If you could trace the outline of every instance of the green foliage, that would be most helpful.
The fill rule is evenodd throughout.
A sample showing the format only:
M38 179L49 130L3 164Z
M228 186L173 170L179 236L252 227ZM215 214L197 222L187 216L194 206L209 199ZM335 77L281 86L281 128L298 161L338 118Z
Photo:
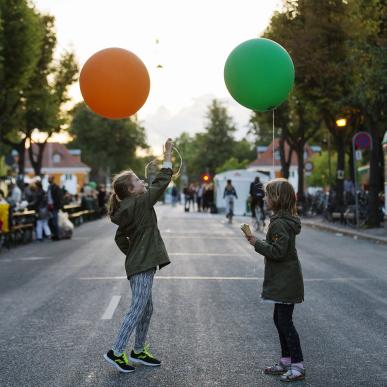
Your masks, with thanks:
M196 160L203 168L207 168L210 173L213 174L218 166L221 165L232 155L234 142L233 135L236 130L235 125L231 118L228 114L227 109L223 106L217 100L213 100L211 105L209 106L206 118L207 118L208 122L206 126L206 136L201 138L202 142L202 150L206 153L202 153L200 159Z
M225 161L221 166L216 169L216 174L230 170L245 169L247 166L251 161L247 160L240 161L236 158L235 157L231 157L231 158Z
M7 173L8 167L5 162L5 158L4 156L0 156L0 176L5 176Z
M306 177L307 185L315 187L329 187L329 155L328 151L324 151L319 154L313 155L310 160L313 164L313 170L310 175ZM333 180L336 172L337 162L337 153L332 151L331 156L331 172L332 174L331 179ZM348 177L349 175L349 166L347 162L347 167L345 171L345 176ZM347 161L349 159L347 156Z
M74 138L70 145L72 147L76 147L82 149L82 158L92 168L94 176L98 176L100 179L135 165L139 167L141 166L136 159L136 150L138 147L143 148L147 148L144 128L134 119L111 120L100 117L88 109L84 103L80 103L73 109L73 116L69 131Z
M0 4L0 112L0 135L3 140L10 133L16 130L20 123L20 113L25 101L24 93L40 57L39 52L42 43L43 33L40 22L39 16L26 0L2 0Z
M232 137L236 129L234 124L225 107L220 104L217 100L214 100L208 108L206 131L202 133L198 133L192 136L184 132L174 140L175 144L180 151L184 159L184 166L183 170L188 177L190 181L199 180L202 173L209 172L212 176L222 170L245 168L248 164L256 158L255 144L252 144L245 139L237 141Z

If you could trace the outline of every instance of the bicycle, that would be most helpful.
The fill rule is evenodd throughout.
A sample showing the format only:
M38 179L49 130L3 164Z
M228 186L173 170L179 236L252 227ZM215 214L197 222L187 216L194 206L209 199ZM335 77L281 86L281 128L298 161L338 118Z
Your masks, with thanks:
M226 216L228 219L228 223L230 224L232 223L234 204L234 199L233 195L227 195L226 198L227 211Z
M265 215L264 210L262 210L261 206L257 203L255 206L255 216L253 225L255 230L255 231L259 231L263 232L265 228L266 224L265 223Z

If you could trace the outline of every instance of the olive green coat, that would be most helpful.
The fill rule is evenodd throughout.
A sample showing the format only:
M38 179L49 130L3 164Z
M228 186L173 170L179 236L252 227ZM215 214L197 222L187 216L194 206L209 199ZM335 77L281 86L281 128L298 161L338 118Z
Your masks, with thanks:
M269 228L266 237L266 241L258 240L255 245L255 251L265 256L265 273L262 294L262 298L287 303L301 303L304 299L304 289L302 272L295 245L296 235L300 233L301 227L300 219L285 212L280 212L271 217Z
M158 228L156 214L153 207L160 198L171 181L172 170L168 168L163 168L157 175L147 191L143 194L126 198L120 202L120 206L111 217L112 222L119 226L115 236L115 241L120 250L126 255L125 265L126 273L128 278L134 274L146 271L157 267L161 268L169 264L170 262L166 249Z

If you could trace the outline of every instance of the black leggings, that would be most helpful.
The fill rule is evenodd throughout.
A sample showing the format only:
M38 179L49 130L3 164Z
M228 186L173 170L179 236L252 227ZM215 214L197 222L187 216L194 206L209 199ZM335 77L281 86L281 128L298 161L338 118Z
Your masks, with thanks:
M290 357L292 363L298 363L303 361L303 357L300 343L299 336L294 326L292 319L293 312L294 308L294 304L282 304L276 303L274 307L274 312L273 317L274 323L278 331L280 341L282 357Z

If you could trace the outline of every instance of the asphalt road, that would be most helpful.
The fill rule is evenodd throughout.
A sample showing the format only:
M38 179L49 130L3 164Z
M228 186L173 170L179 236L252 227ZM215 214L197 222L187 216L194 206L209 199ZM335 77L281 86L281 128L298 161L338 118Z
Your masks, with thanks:
M279 343L272 320L272 305L261 304L259 295L263 277L263 260L241 236L238 220L229 226L221 215L183 213L182 208L159 205L157 209L162 233L173 263L157 273L153 291L154 311L149 337L152 352L164 362L158 370L139 366L134 374L121 374L105 363L102 356L111 346L119 325L131 299L129 284L124 273L124 257L115 246L113 239L115 227L105 219L85 224L76 229L74 238L70 241L35 243L1 252L0 260L0 386L245 386L282 386L278 378L263 375L261 369L279 358ZM305 228L298 239L298 248L305 279L305 303L296 306L294 320L299 332L304 352L307 380L296 385L319 386L387 386L387 250L385 246Z

